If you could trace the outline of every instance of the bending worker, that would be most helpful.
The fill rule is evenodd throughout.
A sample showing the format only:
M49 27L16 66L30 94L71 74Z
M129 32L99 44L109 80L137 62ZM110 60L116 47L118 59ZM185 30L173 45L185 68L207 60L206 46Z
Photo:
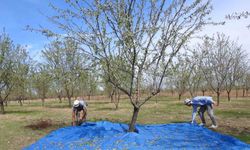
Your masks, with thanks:
M206 110L212 122L212 126L211 124L210 128L217 128L217 123L215 119L215 117L213 111L213 105L215 104L212 98L213 97L205 96L198 96L191 99L192 100L188 99L184 100L184 104L188 106L192 106L193 108L192 119L191 123L195 123L195 119L198 106L199 107L200 107L198 112L201 120L202 121L201 126L206 125L205 119L204 117L204 113Z
M87 103L80 97L79 97L74 101L72 111L72 124L73 126L78 125L82 124L81 123L86 121L87 111Z

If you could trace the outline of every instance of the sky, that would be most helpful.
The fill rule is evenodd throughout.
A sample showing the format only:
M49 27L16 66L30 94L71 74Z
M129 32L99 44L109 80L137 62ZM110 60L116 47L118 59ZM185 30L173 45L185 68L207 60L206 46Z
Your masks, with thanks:
M60 6L64 5L64 0L0 0L0 34L4 30L11 38L15 44L20 44L26 46L29 51L30 56L36 60L38 60L40 56L42 50L44 46L49 40L45 37L39 33L35 32L31 32L26 30L26 26L28 25L34 28L39 28L39 26L46 27L57 30L56 29L53 24L49 22L46 16L51 16L55 12L49 7L49 3L52 1L54 2L52 3Z
M214 21L226 21L226 24L222 26L211 26L207 27L203 30L201 34L213 35L217 32L221 33L221 32L230 37L231 40L238 41L239 45L242 45L243 50L245 50L249 55L248 59L249 57L250 59L250 28L247 28L248 25L250 25L250 15L248 19L234 20L229 20L225 19L225 16L234 12L239 12L246 11L250 12L250 0L212 0L213 7L213 11L211 15Z
M56 30L53 24L49 22L46 16L52 16L54 12L49 6L49 2L53 2L56 6L65 7L64 0L0 0L0 34L4 29L6 33L8 33L11 38L15 44L20 44L26 46L28 50L30 55L33 59L38 60L40 56L42 50L44 46L49 40L45 37L39 33L32 32L25 30L26 26L28 25L32 27L37 28L41 26ZM213 7L213 11L211 16L214 21L226 21L226 24L223 26L211 26L205 27L203 31L198 34L202 35L206 34L211 36L217 32L222 32L228 36L230 36L230 39L238 42L247 53L249 53L249 59L250 57L250 31L247 27L250 23L250 17L246 19L236 20L226 20L225 16L234 12L250 11L250 0L212 0Z

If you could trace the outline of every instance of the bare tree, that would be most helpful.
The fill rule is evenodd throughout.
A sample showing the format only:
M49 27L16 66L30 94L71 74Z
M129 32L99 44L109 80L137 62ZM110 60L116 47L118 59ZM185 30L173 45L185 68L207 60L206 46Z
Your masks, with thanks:
M43 64L40 63L35 66L35 67L32 72L33 72L33 77L32 75L34 89L35 89L37 94L40 99L41 97L42 102L42 106L44 106L46 97L47 97L47 95L51 85L51 77L48 70L48 66L47 66Z
M54 90L58 98L60 103L62 102L63 91L62 74L63 73L61 67L63 64L61 60L64 58L61 46L61 42L57 40L56 40L45 46L45 48L42 52L45 59L45 64L47 64L52 79L51 84L52 89Z
M84 69L84 65L86 64L87 60L79 50L79 46L78 45L75 41L70 38L64 38L60 41L61 40L56 40L51 43L45 47L45 50L43 50L43 56L45 59L45 63L49 67L51 75L53 78L54 83L58 92L57 93L59 98L61 97L62 91L65 91L65 95L66 95L68 99L69 107L71 106L71 98L73 97L79 81L79 78L83 75Z
M71 7L65 9L52 6L59 14L50 18L50 20L67 33L67 35L78 41L82 46L83 51L97 61L98 59L101 64L105 64L103 70L107 80L129 97L130 101L134 108L133 114L128 131L134 131L137 118L140 108L144 104L153 96L160 92L162 83L172 58L178 53L184 43L197 31L207 23L207 17L211 11L210 1L195 0L194 2L188 2L185 0L175 0L168 2L164 0L146 1L125 0L111 1L107 0L103 1L96 0L95 2L73 0L65 2ZM142 83L151 82L154 88L146 97L140 97ZM55 35L52 31L45 29L41 31L46 35L51 36ZM122 76L130 76L130 82L123 82ZM114 58L120 60L119 63L115 63Z
M244 80L243 85L243 97L246 96L248 96L248 92L250 88L250 76L249 72L246 72L246 73L243 78L243 82Z
M230 42L229 37L228 37L223 34L216 33L218 34L214 37L210 38L209 37L205 37L203 42L199 47L199 51L202 61L201 68L203 72L203 74L211 88L217 95L217 105L219 105L220 99L220 95L224 87L230 69L229 69L232 64L233 60L231 56Z
M8 97L15 92L13 87L15 86L19 86L20 84L19 79L21 79L18 75L21 71L26 72L26 65L24 68L23 63L24 63L26 59L25 54L25 48L19 45L14 45L12 41L8 35L4 32L0 35L0 113L4 115L4 103L8 104L7 103Z
M210 45L206 42L205 43L204 41L203 46L199 45L192 50L191 49L189 50L191 53L189 57L190 61L191 64L192 62L192 69L189 81L189 90L191 95L198 95L196 94L191 94L192 93L197 93L199 89L201 91L203 96L205 95L205 92L209 90L209 85L204 75L203 69L200 68L204 67L202 64L204 56L209 49L210 48L206 46ZM200 49L203 49L201 52Z
M232 41L230 45L229 46L232 61L230 67L229 65L229 70L227 76L225 84L225 88L227 92L228 97L228 101L230 101L230 95L231 91L236 84L236 82L241 82L239 81L244 79L243 78L246 73L248 68L247 68L248 63L246 57L247 56L242 49L240 45L239 47L237 43Z
M89 71L87 74L84 84L85 88L84 89L86 92L88 96L89 101L91 98L91 96L93 96L97 89L98 76L94 74L96 73L95 72Z
M188 59L188 57L186 56L180 55L176 58L178 58L174 64L174 67L172 67L172 71L171 75L173 76L173 81L175 88L175 89L178 93L178 99L181 100L181 96L186 92L188 91L188 86L191 73L193 69L193 66Z
M11 76L13 73L13 63L11 60L13 54L15 49L13 44L11 40L7 34L6 33L2 33L0 36L0 50L1 54L0 61L0 68L1 66L0 73L0 100L1 114L4 114L4 103L7 99L10 94L11 90L13 87L13 82L11 82Z
M187 54L185 60L186 61L189 72L189 78L187 80L187 89L192 97L197 96L199 89L202 89L204 91L203 93L204 96L204 92L205 92L203 86L204 88L204 79L202 71L200 70L201 60L197 53L186 48L190 54Z
M246 19L250 16L250 12L248 11L243 11L241 12L235 12L231 14L226 15L226 19L231 20L235 20ZM250 24L246 26L248 27L246 28L250 28Z
M14 61L16 66L13 73L13 77L12 81L14 82L13 92L14 91L10 96L19 102L19 103L22 107L22 101L23 101L28 98L27 97L29 75L30 65L30 60L28 56L28 54L25 48L19 45L16 47L20 50L15 53L16 56L12 58L12 61Z
M105 83L104 81L104 85L105 91L108 95L111 101L111 104L112 102L115 106L116 111L117 110L119 105L120 100L121 92L120 90L110 83L106 81Z
M108 81L105 73L100 73L102 74L101 77L104 83L105 92L107 92L111 100L111 104L112 102L115 106L115 108L117 111L120 100L120 97L122 93L121 90ZM132 81L131 80L130 76L126 75L124 75L124 72L115 72L116 75L114 76L118 76L121 80L123 80L124 83L128 83ZM123 64L124 67L125 65L127 69L130 65L129 63L123 60L122 61L119 57L117 58L113 58L113 62L111 63L118 64ZM104 71L107 66L104 66L107 64L103 63L105 64L101 64L101 68L102 67ZM121 73L123 74L118 74Z

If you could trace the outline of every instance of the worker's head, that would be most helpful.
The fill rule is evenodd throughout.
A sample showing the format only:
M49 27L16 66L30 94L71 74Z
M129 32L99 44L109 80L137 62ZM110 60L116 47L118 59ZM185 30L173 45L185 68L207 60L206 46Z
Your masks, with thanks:
M191 100L189 99L185 99L184 102L185 105L190 106L191 106Z
M80 100L75 100L73 104L73 107L78 107L80 102L78 101Z

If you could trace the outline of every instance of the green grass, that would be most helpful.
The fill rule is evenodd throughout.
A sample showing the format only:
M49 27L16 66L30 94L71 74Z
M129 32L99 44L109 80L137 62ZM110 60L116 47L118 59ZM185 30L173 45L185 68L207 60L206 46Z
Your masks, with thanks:
M68 126L71 124L71 108L68 107L68 102L64 100L62 104L55 100L46 100L44 108L41 105L41 101L37 100L25 102L23 106L18 106L20 105L12 101L6 109L6 115L0 115L0 149L20 149L34 142L52 131L61 127ZM232 102L227 102L227 99L222 99L219 107L215 107L215 114L219 123L219 128L215 131L225 134L231 135L244 141L250 144L250 109L250 102L249 98L239 99L236 100L232 98ZM155 98L143 105L139 113L137 123L144 124L178 123L190 121L192 108L183 105L183 102L174 97L167 97L161 96L157 98L157 103ZM90 121L108 120L114 122L118 122L129 123L132 115L132 107L128 99L122 99L119 105L119 109L115 111L115 105L113 104L108 100L94 100L88 101L88 115L87 119ZM35 124L42 120L47 120L52 123L49 127L42 129L33 129L26 127ZM206 117L208 124L210 124L210 120ZM199 121L198 116L196 121Z
M241 140L249 143L250 139L250 134L248 133L242 133L239 135L235 135L231 134L231 136L235 136L237 138Z
M223 117L227 117L242 118L249 118L250 114L250 111L248 110L244 110L239 109L235 110L226 110L218 111L217 114L220 115L225 116Z

